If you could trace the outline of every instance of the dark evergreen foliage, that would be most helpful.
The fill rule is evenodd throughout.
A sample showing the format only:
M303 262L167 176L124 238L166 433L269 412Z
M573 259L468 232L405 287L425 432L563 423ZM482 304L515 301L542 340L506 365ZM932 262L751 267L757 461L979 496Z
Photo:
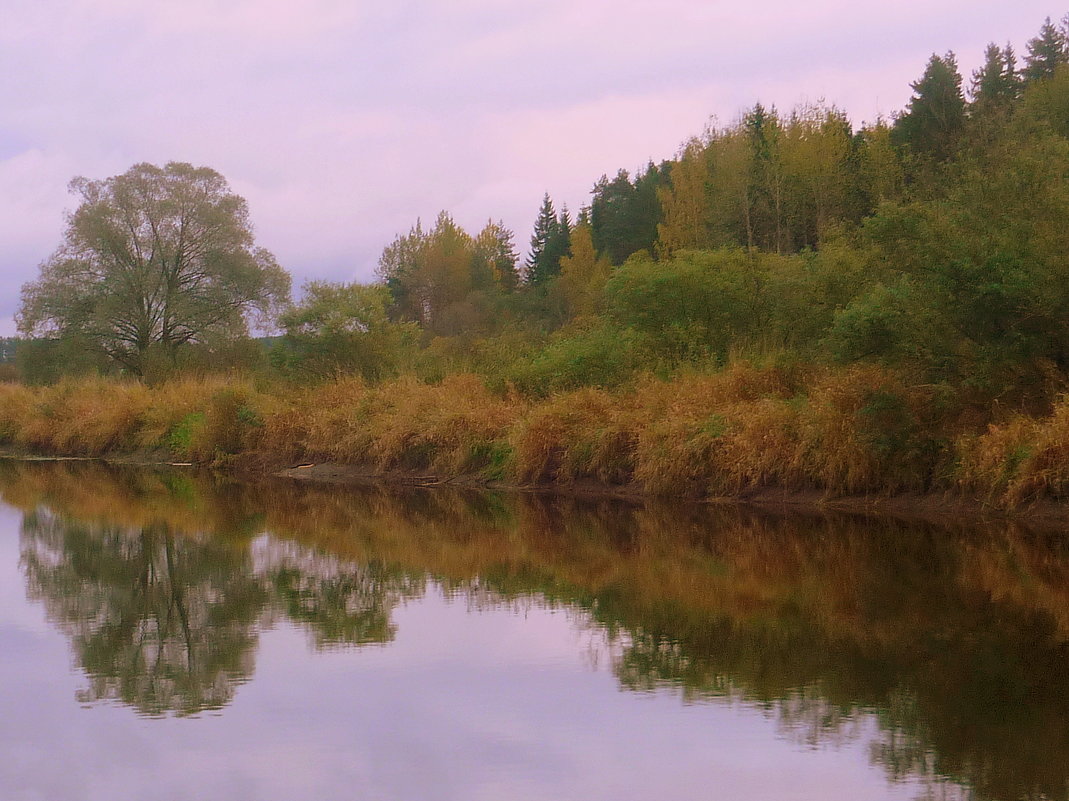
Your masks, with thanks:
M566 208L558 215L548 193L544 197L535 225L531 241L531 250L525 265L525 280L528 285L542 285L560 274L560 260L570 253L570 242L571 222Z
M630 255L643 250L652 252L658 236L657 227L662 219L660 206L657 195L658 188L667 185L669 165L664 161L659 167L650 162L644 171L632 180L628 171L621 169L612 181L603 175L593 188L589 215L594 244L599 255L607 257L614 264L620 264Z
M962 78L958 69L955 55L949 51L944 56L932 55L921 79L911 85L914 91L906 112L896 120L895 131L897 141L915 155L943 162L952 155L961 133L965 118L965 101L962 92Z
M1061 27L1054 25L1049 17L1045 21L1038 35L1027 43L1026 65L1023 71L1023 76L1027 83L1051 78L1059 67L1069 63L1069 46L1064 23Z
M985 60L983 66L974 72L971 90L971 97L974 109L993 106L1004 107L1010 104L1019 97L1021 87L1016 65L1016 57L1010 43L1003 50L991 42L985 52Z

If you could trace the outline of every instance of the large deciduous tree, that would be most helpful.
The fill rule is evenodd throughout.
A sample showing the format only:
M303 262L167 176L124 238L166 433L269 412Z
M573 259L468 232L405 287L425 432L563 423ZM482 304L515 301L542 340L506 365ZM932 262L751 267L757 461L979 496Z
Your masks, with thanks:
M183 345L208 344L247 335L251 319L267 320L289 296L290 278L267 250L256 246L245 200L233 193L225 178L212 169L173 162L163 167L142 163L106 180L73 179L70 186L82 202L68 217L63 243L42 266L39 279L24 286L18 320L21 332L33 336L77 341L135 374L143 375L153 352L173 363Z
M680 250L709 247L711 243L709 227L709 185L711 177L707 152L708 143L696 138L685 144L675 162L671 165L668 184L660 187L657 193L662 212L662 222L658 224L658 238L656 250L659 257L668 258Z
M611 272L611 264L606 256L599 257L595 249L590 225L584 221L574 227L571 238L571 254L561 258L561 283L567 310L574 315L592 314L597 311L603 288Z

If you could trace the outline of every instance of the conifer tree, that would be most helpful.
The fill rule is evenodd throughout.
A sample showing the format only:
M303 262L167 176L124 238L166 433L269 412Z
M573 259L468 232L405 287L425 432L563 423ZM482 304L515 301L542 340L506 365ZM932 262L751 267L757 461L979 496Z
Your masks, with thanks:
M566 207L558 217L551 199L547 192L539 211L531 241L531 250L526 262L525 279L528 284L536 285L541 284L560 273L560 259L569 252L570 221Z
M635 191L628 170L621 169L612 181L604 174L592 189L591 217L593 242L598 252L607 255L614 264L622 263L628 254L628 239L631 228L631 215Z
M550 238L545 252L548 275L555 276L560 274L561 268L561 259L570 254L571 248L571 236L572 226L568 210L565 205L557 219L556 225Z
M1007 44L1006 49L1001 49L992 42L986 48L984 65L973 73L971 89L970 93L974 109L982 109L992 107L1004 107L1018 98L1020 90L1020 81L1016 69L1016 59L1011 45Z
M632 234L628 256L642 250L653 253L658 239L658 227L663 220L663 213L660 200L660 190L669 184L670 163L665 161L658 165L649 162L644 172L635 177L635 194L632 209Z
M1064 29L1054 25L1049 17L1047 17L1037 36L1027 43L1026 65L1022 73L1025 80L1028 83L1053 77L1058 67L1069 63L1069 43Z
M525 263L524 279L529 284L539 283L544 279L545 257L546 246L551 238L557 223L557 215L550 196L546 193L535 222L534 229L530 242L530 251Z
M659 188L667 183L669 169L667 163L657 166L650 162L642 173L636 175L633 182L627 170L621 169L611 181L604 174L594 186L591 207L591 220L593 240L598 252L609 257L613 264L620 264L630 255L641 250L652 250L657 240L657 227L661 220L661 209L657 194Z
M907 147L915 155L941 161L947 160L953 152L964 124L965 101L962 92L962 80L954 53L948 51L944 56L932 55L921 79L911 85L914 91L906 112L897 119L894 128L896 143Z

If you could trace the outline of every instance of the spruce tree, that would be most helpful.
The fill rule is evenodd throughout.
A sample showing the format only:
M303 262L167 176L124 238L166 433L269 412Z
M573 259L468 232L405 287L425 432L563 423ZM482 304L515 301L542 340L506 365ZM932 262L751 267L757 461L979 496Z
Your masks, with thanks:
M632 214L634 202L635 189L628 171L620 168L615 178L610 181L606 174L601 177L592 189L591 218L593 242L598 253L607 256L613 264L620 264L630 253L630 239L632 231Z
M654 165L651 161L643 172L636 174L633 181L627 170L620 169L612 181L603 175L592 190L591 219L593 240L598 253L607 257L615 264L620 264L630 255L641 250L652 251L657 240L657 227L661 220L661 210L657 195L659 188L668 183L668 164Z
M907 147L913 154L943 162L952 154L964 123L965 111L965 101L962 92L962 78L958 69L955 55L949 51L945 56L932 55L920 80L911 85L914 91L906 112L896 120L894 131L896 143Z
M1029 41L1027 45L1026 65L1022 73L1025 81L1029 83L1053 77L1058 67L1069 63L1069 47L1065 31L1052 23L1051 19L1047 17L1037 37Z
M1003 107L1017 99L1020 90L1019 79L1016 70L1016 58L1009 43L1004 50L992 43L986 48L984 65L974 72L970 94L974 108Z
M565 205L558 217L544 254L546 266L545 273L546 277L559 275L561 270L561 259L569 255L571 251L571 236L572 226L568 210Z
M560 272L559 258L566 253L560 249L560 222L548 192L545 196L536 221L531 241L531 249L525 265L525 281L533 285L541 284Z

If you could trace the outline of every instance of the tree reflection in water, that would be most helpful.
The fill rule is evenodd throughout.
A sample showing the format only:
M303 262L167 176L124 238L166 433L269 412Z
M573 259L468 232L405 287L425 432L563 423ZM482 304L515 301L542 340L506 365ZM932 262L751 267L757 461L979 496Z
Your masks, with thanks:
M50 620L70 638L76 660L90 682L79 694L80 702L120 701L147 715L192 715L227 705L237 686L252 676L259 632L278 612L307 629L316 648L389 642L395 634L389 613L400 600L421 593L424 583L378 565L353 565L291 543L264 540L252 550L206 536L177 535L165 522L134 529L76 521L41 507L24 516L20 554L31 599L44 602Z
M267 600L263 583L248 572L247 555L225 545L175 535L162 523L138 529L75 522L42 508L24 517L21 556L31 597L44 602L50 619L69 636L78 662L90 680L80 696L80 701L117 700L154 716L170 711L186 715L221 707L231 700L235 685L252 675L257 634L255 626Z
M340 562L337 558L292 543L266 540L257 547L256 573L263 577L273 605L289 619L306 627L316 649L350 645L384 644L393 640L396 629L391 620L391 612L403 599L421 596L426 585L423 577L413 577L376 562L361 564Z
M0 465L0 495L26 511L22 554L30 590L68 635L92 684L87 698L115 698L151 714L190 713L227 703L237 683L250 676L258 629L280 615L305 628L316 648L389 642L395 634L391 614L399 603L422 594L428 577L476 607L533 603L564 608L609 642L612 668L621 686L636 692L676 690L689 702L715 701L746 705L776 719L785 735L817 748L861 737L891 779L924 779L933 798L1069 799L1069 544L1063 536L1042 536L1008 526L947 527L835 516L781 516L726 510L433 492L225 483L211 478L83 466Z

